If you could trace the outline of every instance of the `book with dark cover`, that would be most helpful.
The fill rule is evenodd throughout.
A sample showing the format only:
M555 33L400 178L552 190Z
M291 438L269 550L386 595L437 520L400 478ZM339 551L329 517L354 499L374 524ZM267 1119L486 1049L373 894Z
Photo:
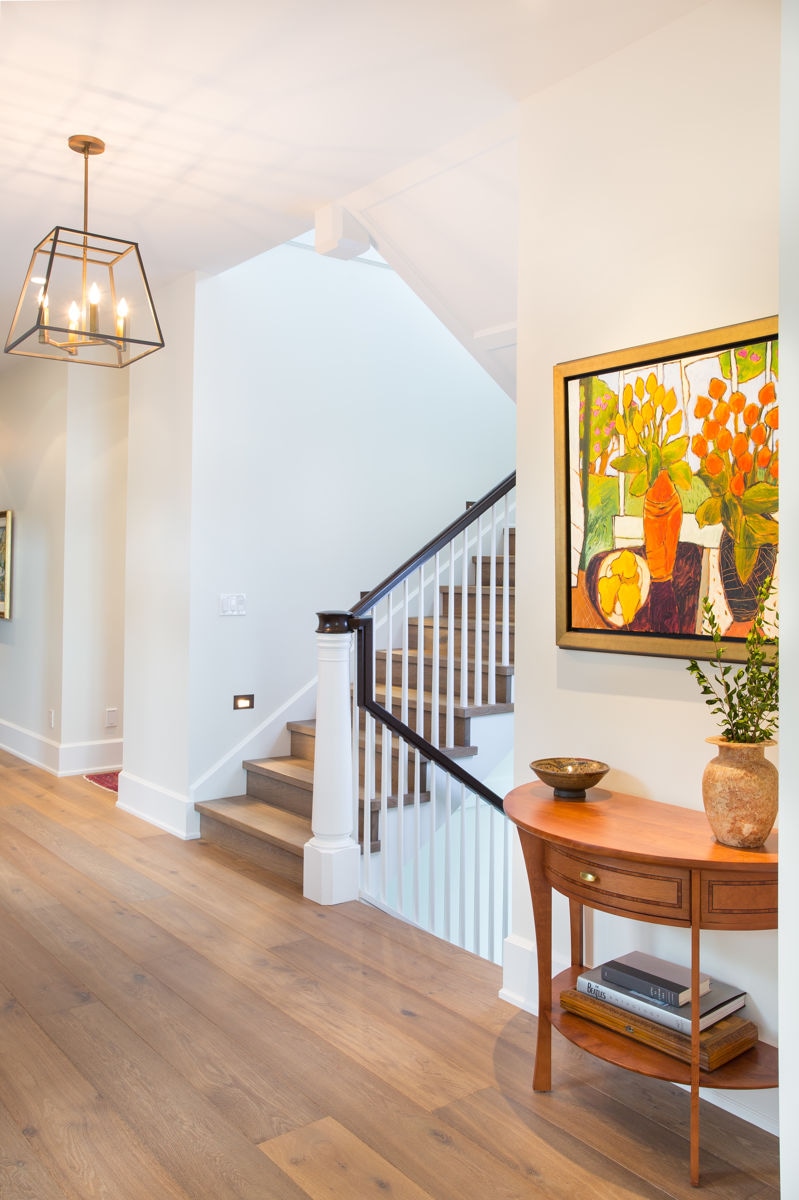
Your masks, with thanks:
M680 966L638 951L634 951L601 965L602 977L607 982L621 985L658 1002L674 1006L682 1006L691 1000L691 969ZM699 991L702 996L710 989L710 977L700 973Z
M668 1028L637 1014L627 1012L576 989L565 989L560 996L561 1008L587 1018L604 1027L615 1031L687 1063L691 1063L691 1036ZM753 1022L738 1014L731 1014L699 1033L699 1063L702 1070L713 1071L754 1046L758 1040L758 1028Z
M611 984L601 978L601 966L581 973L577 980L578 990L628 1011L637 1013L657 1023L690 1035L691 1025L692 1005L672 1006L660 1004L620 985ZM711 979L711 987L708 993L700 998L700 1029L704 1029L743 1006L746 1001L746 993L734 986Z

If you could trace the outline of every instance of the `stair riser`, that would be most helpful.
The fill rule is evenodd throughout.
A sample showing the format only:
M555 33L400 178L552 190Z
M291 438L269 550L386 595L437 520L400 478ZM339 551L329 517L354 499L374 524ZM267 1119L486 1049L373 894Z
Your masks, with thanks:
M315 743L315 732L311 730L307 732L303 732L295 730L290 730L290 752L292 756L304 759L311 763L314 761Z
M491 565L490 560L483 559L481 562L481 573L483 585L487 587L491 584ZM497 587L501 587L504 581L504 561L498 558L495 565L496 579ZM511 587L515 586L515 564L513 559L509 559L508 574Z
M204 814L200 814L200 833L202 839L250 861L292 883L302 886L303 859L281 848L254 837L223 822L217 821Z
M433 632L432 625L424 625L424 654L431 655L433 646ZM446 654L448 644L447 629L439 629L439 643L442 656ZM452 644L456 656L460 654L462 643L461 630L456 628ZM515 637L513 627L508 632L509 655L512 663L514 657ZM495 650L498 660L502 652L502 631L498 629L495 633ZM474 622L470 620L469 625L468 647L469 653L473 652L474 644ZM409 630L409 647L417 650L416 626L412 626ZM482 653L486 655L488 648L488 635L484 626L481 642Z
M312 811L312 792L293 784L268 777L251 771L247 771L247 793L274 806L310 819Z
M390 774L390 793L396 793L399 789L399 762L397 756L393 755ZM382 785L382 756L378 752L375 756L373 777L375 790L379 791ZM407 753L405 764L405 787L409 786L414 779L415 766L412 754ZM420 790L426 790L427 784L427 762L423 760L420 764ZM359 784L363 790L364 770L364 763L362 757L359 775Z
M452 745L470 745L470 718L455 716L454 721L454 735ZM431 715L429 711L425 711L422 735L425 739L430 740L432 726ZM441 709L439 715L439 740L444 745L446 730L446 721L444 713ZM415 707L409 705L406 722L411 729L416 730L417 728ZM391 710L396 717L402 719L401 703L395 702ZM385 704L385 695L381 693L381 689L376 688L376 699L379 704Z
M455 619L459 620L463 611L463 596L461 592L455 592L452 598L452 609ZM442 589L440 610L442 618L448 618L450 604L450 595L448 591ZM502 598L498 595L496 599L496 607L495 620L497 627L501 628L504 622L503 605ZM474 621L476 612L477 600L475 595L469 594L467 598L467 611L470 621ZM489 619L489 598L484 594L481 599L481 620L486 623ZM515 597L509 597L509 626L514 625L515 609Z
M496 673L495 678L496 698L497 702L510 702L512 698L512 677L505 673ZM386 684L386 671L387 653L378 651L376 657L376 684ZM418 660L414 657L408 660L408 683L411 688L417 688L418 672ZM432 664L427 661L422 672L422 691L431 691L433 673ZM392 686L399 686L402 676L402 665L400 656L395 655L392 672ZM442 696L446 695L447 679L447 662L441 662L439 668L439 692ZM456 699L460 696L462 671L459 665L455 665L453 673L454 683L454 692ZM482 670L482 696L485 701L488 695L489 673L487 667ZM469 697L474 696L475 671L473 666L467 673Z

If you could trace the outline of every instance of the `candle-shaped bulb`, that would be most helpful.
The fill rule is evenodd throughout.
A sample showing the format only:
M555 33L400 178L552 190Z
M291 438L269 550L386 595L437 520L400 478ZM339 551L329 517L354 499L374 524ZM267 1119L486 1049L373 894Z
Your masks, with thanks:
M127 330L128 306L125 299L121 298L117 306L116 331L116 336L121 339L127 338Z
M95 334L99 331L99 305L100 293L96 282L93 282L89 290L89 332Z
M49 298L43 286L39 292L38 298L39 310L39 331L38 338L40 342L46 341L46 335L44 327L47 326L49 318Z

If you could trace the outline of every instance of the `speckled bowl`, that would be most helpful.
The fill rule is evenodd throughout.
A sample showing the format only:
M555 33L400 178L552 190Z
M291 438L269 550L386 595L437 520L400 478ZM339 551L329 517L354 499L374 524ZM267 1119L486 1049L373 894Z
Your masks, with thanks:
M600 761L580 758L565 757L561 758L547 758L536 760L530 763L530 767L542 782L553 788L555 797L574 800L586 798L586 789L596 786L609 769L608 764Z

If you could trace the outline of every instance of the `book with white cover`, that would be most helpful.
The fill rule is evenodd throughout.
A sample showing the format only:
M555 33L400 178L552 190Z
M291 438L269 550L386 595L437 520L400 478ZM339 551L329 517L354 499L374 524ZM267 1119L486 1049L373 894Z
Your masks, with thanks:
M581 973L577 980L577 989L630 1012L637 1013L665 1026L687 1034L691 1033L692 1005L672 1006L656 1002L619 985L611 984L602 979L601 966ZM746 992L732 985L711 979L710 991L700 998L700 1030L706 1028L745 1005Z
M691 1000L691 970L639 951L633 951L601 965L602 977L608 983L625 987L646 997L666 1004L682 1006ZM699 976L699 994L703 995L710 990L710 977L704 973Z

